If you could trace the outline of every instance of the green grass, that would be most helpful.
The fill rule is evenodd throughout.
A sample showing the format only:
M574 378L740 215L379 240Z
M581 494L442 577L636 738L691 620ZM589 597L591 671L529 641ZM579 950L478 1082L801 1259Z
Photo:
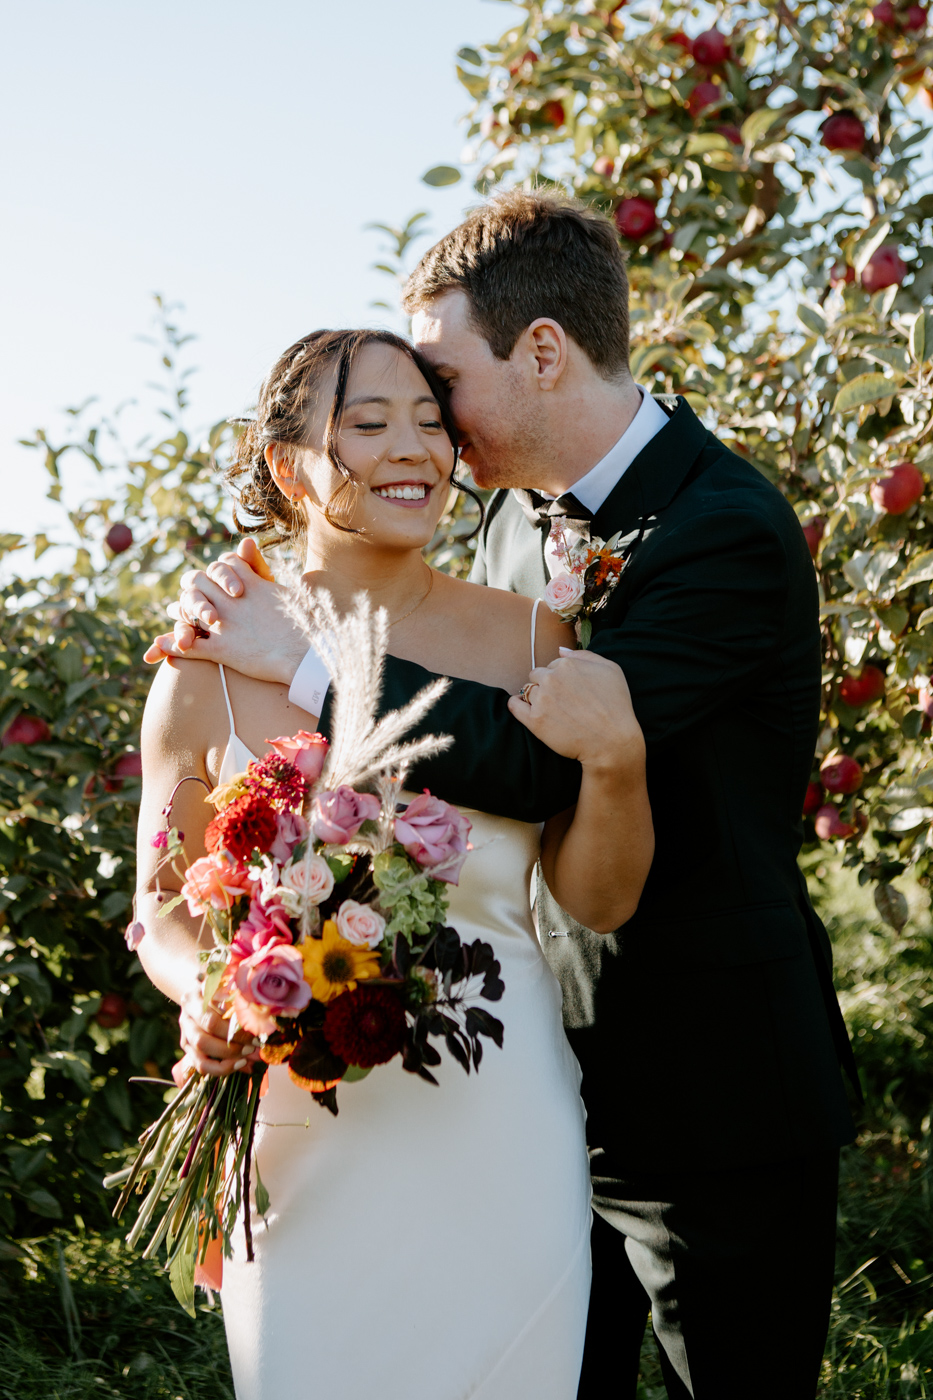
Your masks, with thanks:
M7 1260L0 1277L6 1325L0 1338L0 1400L89 1400L93 1397L119 1397L124 1400L234 1400L220 1308L200 1307L193 1321L179 1307L159 1266L129 1255L121 1240L90 1236L56 1240L30 1241L22 1261Z

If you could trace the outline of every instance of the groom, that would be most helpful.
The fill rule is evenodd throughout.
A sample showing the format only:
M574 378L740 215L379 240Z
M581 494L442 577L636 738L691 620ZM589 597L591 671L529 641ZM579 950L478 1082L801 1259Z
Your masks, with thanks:
M425 256L406 288L415 341L449 386L465 459L478 485L498 488L485 518L473 579L538 598L548 585L552 521L594 540L629 535L629 561L607 605L594 615L592 649L623 667L646 739L657 854L637 914L614 934L602 937L575 925L538 889L541 942L563 989L566 1031L582 1066L594 1193L593 1288L580 1393L587 1400L634 1397L641 1339L650 1309L668 1395L679 1400L813 1400L826 1333L833 1271L838 1151L854 1136L839 1064L856 1080L851 1053L832 985L830 947L797 868L802 804L817 740L820 666L816 578L802 531L780 492L704 428L684 399L657 400L635 386L628 369L628 289L623 256L609 220L553 193L512 191L479 208ZM456 680L425 726L454 735L454 748L419 768L417 780L451 801L532 823L574 804L579 770L534 739L532 707L479 684ZM187 617L219 618L222 629L188 651L291 686L296 704L318 714L326 681L283 615L262 614L243 563L191 578L182 600ZM389 659L383 705L401 705L429 679L415 664Z

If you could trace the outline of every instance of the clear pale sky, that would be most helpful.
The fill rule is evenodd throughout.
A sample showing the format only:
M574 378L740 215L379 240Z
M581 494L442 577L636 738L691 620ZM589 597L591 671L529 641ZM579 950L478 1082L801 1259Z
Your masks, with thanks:
M142 396L156 368L153 350L137 339L149 330L152 292L184 304L183 325L199 337L190 349L192 425L200 427L250 406L264 371L284 347L315 325L391 323L368 303L390 290L388 279L367 269L380 252L379 236L362 230L367 221L398 223L424 208L438 237L477 199L469 183L432 191L419 178L433 164L456 163L466 137L459 120L470 103L453 70L458 46L497 38L517 12L501 0L80 0L31 0L4 10L4 66L0 94L6 150L0 193L3 253L0 263L0 466L4 507L0 530L32 531L52 524L55 511L44 500L47 479L36 454L15 444L39 426L60 429L63 409L96 394L107 407Z

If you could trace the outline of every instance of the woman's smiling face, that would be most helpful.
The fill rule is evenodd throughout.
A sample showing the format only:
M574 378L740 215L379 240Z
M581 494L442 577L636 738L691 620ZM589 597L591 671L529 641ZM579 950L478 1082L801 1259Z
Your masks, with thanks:
M349 374L343 411L335 438L336 453L359 484L354 494L339 497L348 504L337 516L370 544L385 548L420 549L429 543L446 506L455 453L443 425L437 400L416 365L408 356L388 344L370 343L357 352ZM311 446L297 451L290 490L276 453L277 480L294 499L301 499L308 518L309 542L342 533L326 521L323 511L345 482L324 451L324 436L335 384L324 383L311 417Z

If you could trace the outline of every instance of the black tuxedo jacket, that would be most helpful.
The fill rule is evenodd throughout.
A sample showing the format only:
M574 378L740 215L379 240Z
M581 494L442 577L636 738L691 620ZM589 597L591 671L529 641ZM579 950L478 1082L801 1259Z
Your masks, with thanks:
M591 648L623 667L647 742L649 791L656 833L656 856L636 915L610 937L581 929L539 892L542 943L563 989L567 1033L581 1064L590 1145L606 1149L625 1170L705 1170L775 1160L848 1142L853 1134L839 1062L854 1074L849 1043L832 986L830 942L807 897L796 859L801 839L801 811L817 739L820 678L817 581L809 551L794 513L776 488L704 428L681 398L667 423L632 463L594 519L593 532L602 539L647 520L646 531L608 604L595 615ZM451 733L457 741L448 752L418 767L416 783L453 802L525 821L541 821L575 802L579 767L544 747L507 713L505 692L458 679L423 724L423 731ZM474 577L493 586L540 597L546 584L543 533L527 521L516 498L499 492L487 513ZM405 703L430 677L413 663L389 659L382 702L386 708Z

